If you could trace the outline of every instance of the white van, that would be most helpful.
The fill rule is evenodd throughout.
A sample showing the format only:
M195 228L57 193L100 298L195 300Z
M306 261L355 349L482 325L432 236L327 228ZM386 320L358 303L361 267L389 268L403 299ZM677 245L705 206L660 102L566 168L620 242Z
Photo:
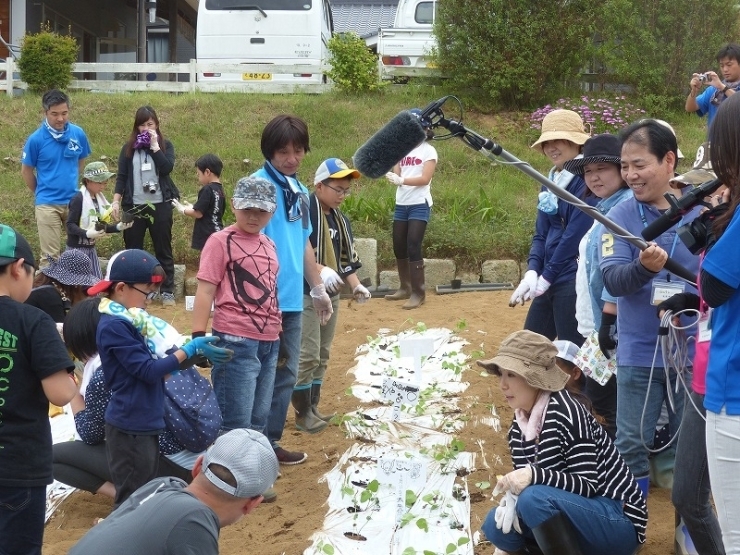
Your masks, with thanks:
M329 0L199 0L196 35L196 57L198 62L216 61L222 63L295 65L319 66L328 59L328 42L334 32ZM305 73L299 72L290 74L262 73L198 73L197 80L204 82L255 82L266 81L280 83L305 84L323 83L324 75L308 68Z

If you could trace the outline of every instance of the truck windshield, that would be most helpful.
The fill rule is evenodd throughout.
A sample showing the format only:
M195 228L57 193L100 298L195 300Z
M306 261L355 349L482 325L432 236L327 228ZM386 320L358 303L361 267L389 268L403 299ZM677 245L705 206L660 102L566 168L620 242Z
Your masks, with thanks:
M416 23L423 24L432 24L434 21L434 16L435 2L421 2L417 4L414 16Z
M307 11L311 9L312 4L312 0L206 0L205 6L207 10L254 10L261 11L284 10Z

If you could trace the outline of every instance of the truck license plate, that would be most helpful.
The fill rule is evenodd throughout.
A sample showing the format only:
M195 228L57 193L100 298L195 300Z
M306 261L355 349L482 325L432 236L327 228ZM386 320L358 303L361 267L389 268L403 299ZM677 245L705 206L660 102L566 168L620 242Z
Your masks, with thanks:
M271 80L273 75L269 73L242 73L242 80Z

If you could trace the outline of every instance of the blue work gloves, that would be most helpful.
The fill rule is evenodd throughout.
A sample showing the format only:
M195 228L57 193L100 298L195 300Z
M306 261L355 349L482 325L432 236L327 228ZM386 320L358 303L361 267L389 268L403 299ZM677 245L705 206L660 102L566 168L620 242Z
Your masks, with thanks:
M223 363L231 360L233 354L233 350L216 347L212 343L218 342L219 338L214 336L195 337L181 347L189 359L197 355L202 355L212 362L217 363Z

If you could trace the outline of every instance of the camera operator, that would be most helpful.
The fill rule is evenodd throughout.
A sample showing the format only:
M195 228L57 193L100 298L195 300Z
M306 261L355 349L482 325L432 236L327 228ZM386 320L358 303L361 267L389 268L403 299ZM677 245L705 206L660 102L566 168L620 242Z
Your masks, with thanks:
M696 112L699 117L707 115L707 127L709 128L720 105L725 99L735 94L740 87L740 44L728 44L718 51L717 58L723 78L713 71L693 74L690 83L690 91L685 104L686 112ZM701 88L706 85L707 88L701 93Z
M737 255L737 243L740 236L740 217L737 209L740 204L740 150L737 146L740 139L740 131L737 122L740 117L740 96L723 103L710 130L712 168L720 180L727 185L730 191L727 211L711 227L718 238L704 258L700 276L702 295L707 304L713 308L711 315L711 338L706 376L706 391L704 401L706 412L706 444L710 479L725 550L728 555L740 553L740 483L737 479L737 473L740 468L740 438L737 431L740 421L740 352L737 348L740 326L738 311L740 307L740 259Z
M174 262L172 253L173 199L179 199L180 194L170 175L175 166L175 150L173 144L163 137L155 110L149 106L143 106L137 110L132 131L127 142L122 147L118 162L118 172L112 206L116 217L121 209L133 217L133 226L122 233L126 249L143 249L145 235L148 229L156 257L166 273L160 292L163 306L175 306L174 289Z

